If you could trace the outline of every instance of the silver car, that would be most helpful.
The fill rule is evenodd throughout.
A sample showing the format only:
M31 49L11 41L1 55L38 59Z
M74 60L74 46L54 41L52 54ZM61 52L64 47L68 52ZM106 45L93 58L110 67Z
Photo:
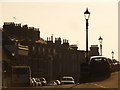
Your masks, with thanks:
M42 85L39 79L35 78L32 78L32 85L36 87L37 86L41 86Z
M47 85L47 81L46 80L44 77L43 77L39 78L39 79L42 85L43 86Z
M46 85L51 86L56 86L58 84L54 81L51 81Z
M62 84L75 84L75 82L73 78L74 77L68 76L64 76L63 78L62 76L61 83Z

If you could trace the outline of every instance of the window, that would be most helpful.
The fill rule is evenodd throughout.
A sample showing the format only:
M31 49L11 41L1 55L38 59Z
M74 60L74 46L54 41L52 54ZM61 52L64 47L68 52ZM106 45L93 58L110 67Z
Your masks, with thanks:
M28 73L29 69L27 68L15 68L13 71L13 73L18 74L23 74Z
M39 46L39 52L41 52L41 48Z
M56 49L53 49L53 53L55 56L56 52Z
M33 51L35 51L35 47L33 45Z
M42 49L43 53L45 53L45 48Z
M48 49L48 53L51 53L51 49L49 47Z

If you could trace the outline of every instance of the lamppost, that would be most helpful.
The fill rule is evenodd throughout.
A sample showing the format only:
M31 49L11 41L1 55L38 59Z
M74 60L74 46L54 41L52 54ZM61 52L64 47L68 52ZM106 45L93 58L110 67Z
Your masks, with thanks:
M110 52L112 53L112 61L114 58L114 51Z
M102 56L102 44L103 38L100 36L98 40L99 40L100 44L100 52L101 54L100 55Z
M86 59L88 62L88 22L90 15L90 11L89 13L88 8L86 8L86 12L85 10L84 14L86 22Z

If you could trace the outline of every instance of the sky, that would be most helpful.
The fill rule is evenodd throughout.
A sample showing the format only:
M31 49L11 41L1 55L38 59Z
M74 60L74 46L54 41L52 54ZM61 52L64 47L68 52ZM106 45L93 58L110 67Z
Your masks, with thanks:
M92 45L99 45L98 37L99 39L100 35L103 39L102 45L103 47L103 55L111 58L112 56L111 52L114 51L114 55L115 59L118 59L118 4L117 0L69 0L55 0L57 1L51 0L25 0L21 2L20 1L10 0L1 0L0 5L0 27L2 27L4 21L5 22L15 22L14 18L12 17L16 17L16 23L21 23L22 25L27 24L30 26L35 27L40 29L40 36L45 40L53 34L54 37L60 37L63 39L68 39L70 44L77 44L79 49L82 50L86 50L86 23L84 15L86 9L87 7L91 14L89 20L89 26L88 30L89 36L89 47Z

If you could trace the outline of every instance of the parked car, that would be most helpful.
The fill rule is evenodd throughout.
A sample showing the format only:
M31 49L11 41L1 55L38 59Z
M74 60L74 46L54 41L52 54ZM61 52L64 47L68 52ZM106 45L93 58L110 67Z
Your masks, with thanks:
M61 84L60 80L56 80L54 81L58 84L56 85L59 85Z
M58 84L54 81L51 81L46 85L50 86L54 86Z
M42 85L41 81L37 78L36 77L37 86L42 86Z
M111 68L111 72L114 72L115 70L115 66L112 60L113 59L108 58L108 60L110 64Z
M89 63L90 71L90 72L92 76L101 75L105 75L105 74L109 75L111 71L111 65L108 58L103 56L92 56L90 59Z
M35 78L32 78L33 86L37 86L37 83Z
M39 79L37 78L32 78L33 86L41 86L42 85Z
M34 86L34 82L32 78L31 79L31 86Z
M120 62L115 59L111 60L113 61L114 69L114 71L120 71Z
M64 76L63 78L62 76L61 83L62 84L75 84L75 82L73 78L74 77L68 76Z
M47 85L47 81L46 80L44 77L43 77L39 78L39 79L42 85L43 86Z

